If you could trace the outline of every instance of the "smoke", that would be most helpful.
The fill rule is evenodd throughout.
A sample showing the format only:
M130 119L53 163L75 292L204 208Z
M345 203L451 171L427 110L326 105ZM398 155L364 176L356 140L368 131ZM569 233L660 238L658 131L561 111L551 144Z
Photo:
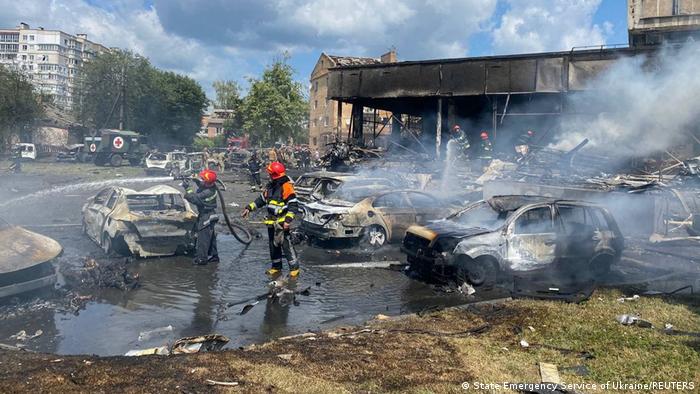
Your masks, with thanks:
M697 128L700 112L700 103L696 95L700 88L697 68L700 63L700 43L689 43L681 47L665 47L653 56L638 56L622 59L616 62L604 73L588 85L589 90L571 95L566 104L576 113L600 113L594 116L572 116L562 120L562 133L554 138L553 148L570 149L586 137L590 140L589 147L596 148L602 153L612 154L620 158L640 157L661 151L690 140L689 134Z

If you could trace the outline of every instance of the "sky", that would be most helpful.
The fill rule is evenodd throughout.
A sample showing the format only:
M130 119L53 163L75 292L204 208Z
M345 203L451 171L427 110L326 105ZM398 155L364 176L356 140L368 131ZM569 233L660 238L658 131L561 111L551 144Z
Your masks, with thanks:
M15 27L21 22L74 34L87 33L89 39L109 47L126 48L146 56L156 67L188 75L200 83L209 97L213 98L212 82L216 80L236 80L246 89L248 78L259 75L265 67L286 52L290 55L288 62L298 71L295 78L306 85L310 74L321 52L336 55L378 57L392 48L396 49L399 61L568 50L572 47L607 44L627 44L626 0L23 0L0 0L0 27Z

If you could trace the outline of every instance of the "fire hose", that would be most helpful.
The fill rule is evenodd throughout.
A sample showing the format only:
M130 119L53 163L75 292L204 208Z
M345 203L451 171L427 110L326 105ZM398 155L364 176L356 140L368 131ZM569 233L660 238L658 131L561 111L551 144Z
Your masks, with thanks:
M222 212L226 223L232 235L240 242L246 245L251 244L253 237L250 231L246 227L241 224L236 223L231 221L228 214L227 214L225 201L224 201L222 193L217 184L215 184L216 189L218 194L222 209ZM235 229L237 229L244 234L243 238L237 233Z
M225 185L218 179L214 185L221 204L223 216L227 226L234 238L243 244L247 245L252 242L253 238L251 231L241 224L231 221L226 209L226 204L221 191L226 189ZM196 178L181 175L173 177L176 180L181 180L185 182L193 181L197 182ZM242 233L242 236L238 233ZM218 186L221 185L221 188Z

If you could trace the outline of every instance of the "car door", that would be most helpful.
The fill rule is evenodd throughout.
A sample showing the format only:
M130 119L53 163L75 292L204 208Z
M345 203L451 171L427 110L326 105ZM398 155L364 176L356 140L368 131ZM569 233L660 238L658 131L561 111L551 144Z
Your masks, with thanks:
M393 192L393 191L381 195L376 198L373 203L373 207L381 216L387 227L391 229L391 241L397 241L402 239L408 227L416 222L416 218L415 211L411 205L407 198L406 193L402 192Z
M507 248L506 252L509 268L514 271L525 272L551 268L556 259L556 246L557 234L554 227L553 210L550 205L541 205L528 208L517 214L507 227L506 234Z
M102 229L104 222L102 219L102 213L110 197L114 192L113 188L108 188L101 191L94 197L87 207L84 213L85 217L84 218L88 235L94 239L100 241L101 237Z
M568 272L575 273L585 269L595 253L596 247L603 237L597 221L591 214L588 207L572 204L560 203L556 205L556 213L558 224L558 233L557 246L559 257L559 269L564 272Z
M415 219L417 224L424 224L431 220L436 220L447 216L448 210L444 208L444 205L436 198L427 194L418 192L406 192L407 196L415 211L416 218Z

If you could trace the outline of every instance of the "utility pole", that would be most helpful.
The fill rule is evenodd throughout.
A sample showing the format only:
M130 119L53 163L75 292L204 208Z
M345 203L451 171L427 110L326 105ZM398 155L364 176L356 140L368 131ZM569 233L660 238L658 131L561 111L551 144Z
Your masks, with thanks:
M126 92L125 70L125 66L122 61L121 71L120 84L121 84L120 89L120 95L121 97L119 119L119 130L123 130L124 124L124 112Z

